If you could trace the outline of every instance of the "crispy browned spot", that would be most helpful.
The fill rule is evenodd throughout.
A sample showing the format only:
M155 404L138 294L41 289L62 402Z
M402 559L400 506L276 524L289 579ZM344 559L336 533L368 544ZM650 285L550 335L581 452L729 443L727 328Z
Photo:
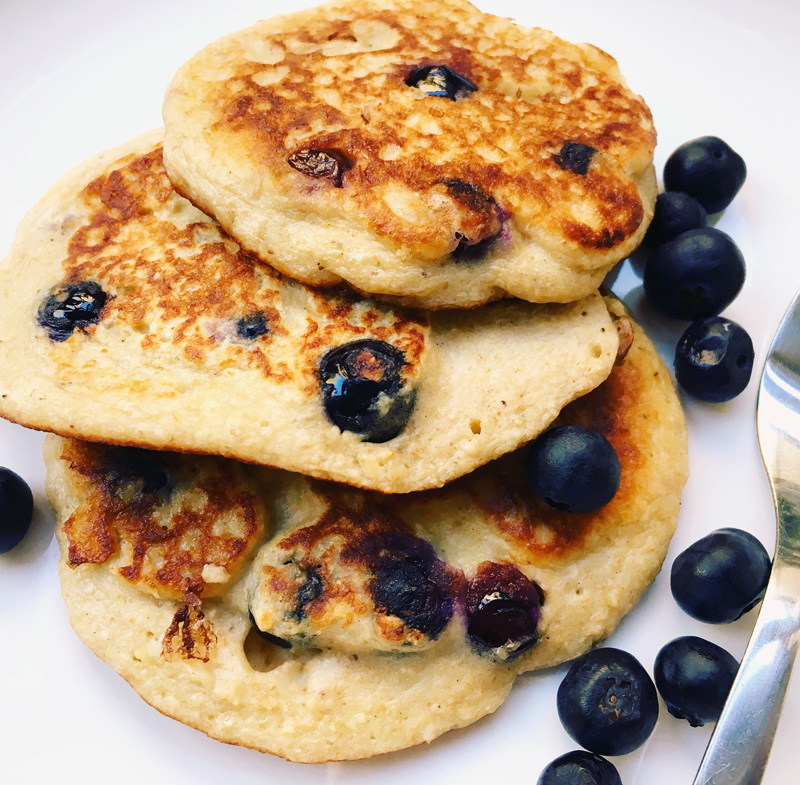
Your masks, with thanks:
M650 112L641 99L593 64L586 55L545 37L540 48L528 48L519 39L486 47L485 19L462 7L432 6L394 10L352 4L331 14L303 15L302 27L268 35L277 66L244 60L229 78L216 83L208 99L217 106L220 130L247 135L255 164L273 170L280 189L300 201L323 198L354 207L376 231L407 247L427 246L453 249L453 226L474 243L497 231L484 201L457 197L465 212L450 221L411 222L400 220L384 200L381 188L389 183L422 196L435 193L443 182L464 181L502 207L520 225L533 225L589 249L613 248L635 232L644 216L638 189L625 172L626 158L651 156L655 138ZM478 86L478 90L454 101L432 98L416 101L393 101L393 96L415 90L404 82L414 67L443 63ZM305 177L287 165L287 151L299 147L339 150L353 162L340 189L337 181ZM556 156L566 141L587 145L599 151L585 175L578 175L559 167ZM369 73L370 40L363 31L373 25L387 31L374 51L382 64ZM331 40L357 40L362 48L352 54L331 54L324 45ZM601 217L591 225L573 216L572 204L590 204ZM439 130L422 132L413 120L421 115ZM284 76L276 81L270 74L278 68ZM358 71L359 55L367 65Z
M187 592L214 594L214 583L207 587L202 572L208 564L223 568L233 577L259 540L262 530L255 496L243 486L239 477L225 470L235 464L218 461L214 470L200 473L189 494L179 488L168 496L140 491L135 480L120 486L109 473L109 458L120 448L77 442L66 442L62 458L79 478L83 499L79 507L62 525L69 545L69 563L73 568L85 563L101 564L119 555L118 573L131 583L143 586L160 596L181 597ZM166 467L181 465L180 457L163 453ZM220 525L222 519L236 519L236 532ZM202 457L196 465L204 465Z
M294 284L244 251L213 221L203 218L172 189L163 166L161 146L146 154L126 156L88 184L80 195L85 217L71 233L63 266L65 281L94 280L110 296L97 329L114 324L119 334L153 352L170 344L183 359L196 364L214 362L221 368L246 367L280 382L300 381L310 393L316 394L316 361L325 350L363 335L389 341L404 352L410 364L418 364L424 351L427 320L424 315L371 304L345 288L319 293L305 289L307 329L299 333L284 322L284 296ZM235 332L238 319L262 313L270 329L253 340L244 340ZM52 351L70 353L73 341L88 338L79 334Z
M163 638L161 655L164 660L171 661L182 659L198 659L204 662L208 662L212 650L216 643L216 636L209 621L205 619L200 600L196 595L188 592L185 597L185 602L176 612Z

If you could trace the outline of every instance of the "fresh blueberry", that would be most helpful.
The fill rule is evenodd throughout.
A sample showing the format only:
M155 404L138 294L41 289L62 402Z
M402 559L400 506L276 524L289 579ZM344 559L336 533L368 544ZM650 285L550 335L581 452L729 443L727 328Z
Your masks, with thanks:
M587 175L592 157L598 151L593 147L581 143L571 142L565 142L558 155L555 156L555 161L558 166L563 169L579 175Z
M582 750L576 750L564 754L547 765L537 781L537 785L622 785L620 777L614 765L600 755Z
M705 722L714 722L718 720L738 669L738 662L729 652L714 643L695 636L685 636L674 640L664 646L658 653L654 668L655 683L670 713L680 719L686 719L692 727L702 726Z
M722 140L713 136L705 136L683 144L669 156L664 169L664 182L666 190L683 192L695 197L708 213L719 212L729 205L744 183L746 176L746 165L741 156Z
M51 340L61 342L67 340L76 328L95 323L99 320L102 310L107 300L107 296L100 285L92 281L83 281L58 287L50 292L39 308L38 321L47 332Z
M6 468L0 466L0 553L8 552L19 544L29 529L33 513L33 498L31 490L27 483L17 474Z
M669 317L691 321L718 314L733 301L741 289L745 279L745 264L742 254L732 239L721 231L707 227L688 231L654 249L646 264L643 279L644 290L649 300L656 309Z
M736 397L745 389L750 379L754 360L754 351L751 338L739 324L721 317L710 317L690 324L679 340L676 348L674 365L678 383L691 395L702 400L712 402L724 402Z
M327 179L331 181L335 187L339 188L343 187L344 173L353 166L353 162L343 151L332 149L310 148L297 151L289 155L288 162L291 167L309 177Z
M725 528L714 531L696 542L678 556L673 563L671 573L671 591L678 605L692 617L708 623L726 623L734 621L757 605L764 596L771 569L770 556L758 539L747 532L732 528Z
M528 456L526 465L529 482L535 493L545 502L556 509L579 513L591 512L604 506L613 498L620 484L621 469L618 457L611 443L597 431L581 426L560 426L549 430L535 440Z
M569 735L579 744L590 751L603 755L622 755L635 750L647 740L656 724L658 713L658 699L654 684L638 660L629 653L613 648L600 648L591 651L575 661L558 688L557 705L559 717Z
M532 647L538 639L538 624L541 618L541 607L543 596L538 585L531 581L514 566L506 563L484 562L479 565L475 577L468 583L466 595L467 638L480 653L489 652L501 659L506 660L518 655Z
M332 350L323 356L319 368L320 387L327 416L342 431L349 431L362 435L365 441L378 443L387 441L397 436L407 424L415 405L416 391L406 387L401 372L407 364L403 352L384 342L367 339L353 342Z
M644 240L649 244L655 246L668 241L689 230L707 226L707 213L700 203L692 196L678 191L666 191L657 196L654 215Z
M236 325L237 335L241 338L247 340L253 340L268 333L269 331L269 324L265 316L262 312L255 312L237 320Z
M467 93L477 91L477 86L445 65L429 65L413 69L405 81L406 85L419 89L429 96L448 98L453 101Z

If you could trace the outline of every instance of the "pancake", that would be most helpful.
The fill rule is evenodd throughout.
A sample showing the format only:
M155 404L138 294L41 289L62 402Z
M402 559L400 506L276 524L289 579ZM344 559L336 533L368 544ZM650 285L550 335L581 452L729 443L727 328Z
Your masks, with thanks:
M345 282L363 292L430 309L468 307L509 295L536 302L568 302L592 293L612 266L636 249L652 216L656 194L653 152L656 138L649 109L627 86L615 60L592 45L568 43L550 33L481 12L463 0L438 0L422 4L406 0L337 0L309 10L269 19L212 43L189 60L174 77L164 101L165 164L176 189L221 223L243 246L285 274L315 286Z
M573 304L544 306L508 302L469 312L428 315L385 306L342 289L317 292L259 264L215 224L172 190L163 167L158 131L90 160L57 184L27 216L0 271L0 365L0 415L21 424L77 438L142 447L222 455L385 491L402 492L440 485L530 440L551 422L565 404L598 385L609 374L618 348L617 332L599 294Z
M443 488L401 496L375 493L265 468L239 465L223 459L170 455L48 437L45 443L48 494L56 512L62 587L72 625L85 643L160 711L221 740L306 762L361 758L430 741L451 728L463 727L498 708L519 674L572 659L609 635L657 575L674 530L687 471L685 423L670 377L648 340L638 332L626 359L598 389L567 407L558 421L595 427L613 443L623 468L620 489L610 503L595 513L571 514L547 507L533 495L524 478L524 450L508 455ZM87 560L91 539L119 544ZM243 567L230 538L242 539L250 560ZM191 518L197 546L185 543L186 519ZM131 534L137 520L143 533L162 530L160 539ZM156 560L159 570L134 569L133 552L145 566ZM250 509L254 528L243 530ZM231 488L239 471L240 494Z

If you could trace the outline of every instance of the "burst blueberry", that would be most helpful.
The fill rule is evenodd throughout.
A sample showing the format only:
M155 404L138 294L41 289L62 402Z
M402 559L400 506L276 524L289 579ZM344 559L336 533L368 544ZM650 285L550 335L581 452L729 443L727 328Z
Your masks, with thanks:
M621 466L615 450L605 437L592 429L581 426L560 426L547 431L534 441L526 462L527 473L530 484L536 494L549 505L557 509L577 513L592 512L602 507L612 499L618 490L621 479Z
M560 151L555 157L555 161L559 167L578 175L587 175L592 158L597 151L595 148L585 144L574 142L565 142Z
M237 320L236 325L237 335L241 338L247 340L254 340L259 337L266 335L269 331L269 324L265 315L261 312L254 312Z
M468 93L479 89L471 81L454 71L446 65L429 65L413 69L404 82L409 86L417 88L429 96L436 97L444 97L454 101Z
M670 713L680 719L686 719L693 728L718 720L733 683L738 667L736 659L723 648L707 640L694 636L685 636L674 640L662 647L656 658L654 668L655 683Z
M288 159L289 166L309 177L319 179L327 179L337 188L343 187L344 173L353 166L353 161L341 150L322 148L310 148L297 151L291 154Z
M558 688L557 705L559 717L569 735L584 748L601 755L620 755L629 753L641 746L651 734L658 718L658 700L655 686L646 671L635 657L624 651L612 648L598 648L575 660Z
M61 342L67 340L75 330L98 322L107 300L107 295L99 284L93 281L81 281L58 287L50 292L39 308L38 321L53 341Z
M597 754L583 750L574 750L559 757L547 765L537 781L537 785L622 785L620 777L614 765L609 761Z
M759 540L750 533L734 528L722 528L700 539L676 557L672 566L670 579L672 594L678 604L685 612L701 621L720 624L734 621L757 605L764 596L771 569L771 561L768 553Z
M711 402L722 402L730 400L738 395L746 388L751 376L754 360L754 348L749 335L739 324L723 317L710 317L691 324L682 335L676 347L674 364L677 380L683 389L696 398Z
M696 198L708 213L715 213L727 207L741 188L746 178L746 166L742 157L720 138L713 136L704 136L681 145L669 156L664 169L664 182L667 190L684 192Z
M30 528L33 512L33 497L30 487L19 475L7 468L0 466L0 553L6 553L18 545Z
M320 388L326 413L331 422L344 431L350 431L362 436L364 441L380 443L394 438L404 429L413 411L416 399L416 390L410 389L402 375L407 364L404 353L387 343L370 339L350 343L332 350L322 357L319 368Z
M673 239L656 247L646 263L643 279L644 291L652 305L659 311L669 317L691 321L718 314L732 302L742 288L745 278L745 263L740 250L729 236L716 229L705 227L685 232Z
M480 563L466 590L467 638L480 653L488 653L501 660L507 660L518 655L531 648L538 639L538 625L541 619L541 606L544 598L540 588L510 563L486 562Z

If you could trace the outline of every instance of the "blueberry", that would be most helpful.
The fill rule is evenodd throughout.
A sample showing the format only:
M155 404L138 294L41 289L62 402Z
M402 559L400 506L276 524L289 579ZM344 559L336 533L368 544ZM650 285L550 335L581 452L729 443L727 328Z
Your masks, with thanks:
M732 528L724 528L715 531L697 541L677 557L673 563L671 573L671 591L678 605L692 617L708 623L726 623L734 621L757 605L764 596L771 568L770 556L759 540L747 532Z
M674 640L664 646L658 653L654 668L655 683L670 713L680 719L686 719L692 727L702 726L705 722L714 722L718 720L738 669L738 662L729 652L714 643L695 636L686 636Z
M537 785L621 785L621 779L614 765L604 758L596 754L582 750L577 750L564 754L547 765L537 781Z
M744 183L746 176L746 165L741 156L722 140L713 136L705 136L683 144L672 153L665 164L664 173L664 182L666 190L683 192L695 197L708 213L719 212L729 205Z
M405 81L406 85L419 89L429 96L444 97L454 101L466 93L475 91L479 89L470 81L445 65L429 65L413 69Z
M654 215L644 240L651 245L657 245L668 241L689 230L707 226L707 213L700 203L692 196L678 191L666 191L657 196Z
M253 340L268 333L269 331L269 325L265 315L261 312L255 312L237 320L236 325L237 335L241 338L247 340Z
M298 589L295 596L295 607L289 614L290 617L300 622L306 615L306 606L321 596L324 591L324 584L322 576L317 568L310 566L301 566L304 576L303 582Z
M598 432L582 426L560 426L549 430L535 440L528 456L526 464L529 482L535 493L548 504L556 509L579 513L591 512L607 504L615 495L620 483L621 469L618 457L612 445Z
M19 544L29 529L33 513L33 497L29 486L22 478L12 471L6 468L0 467L0 554L11 550Z
M691 324L679 339L675 354L675 369L677 381L692 396L708 402L724 402L736 397L745 389L750 379L754 360L754 349L749 335L739 324L721 317L710 317Z
M654 307L669 317L691 321L718 314L733 301L741 289L745 279L745 263L740 251L732 239L721 231L707 227L688 231L671 240L656 247L648 259L643 276L644 291Z
M261 630L256 623L255 619L251 611L249 613L249 619L253 628L262 639L269 643L284 649L290 649L292 646L289 641L266 631Z
M571 142L565 142L558 155L555 156L555 161L558 166L563 169L579 175L586 175L588 171L593 155L598 151L595 148L581 143Z
M143 501L143 497L161 496L166 498L171 494L173 487L166 466L164 453L152 450L130 447L114 447L107 454L105 466L105 483L111 493L129 502L136 500ZM150 502L156 503L151 497Z
M557 694L557 706L559 717L569 735L580 745L593 752L603 755L622 755L635 750L647 740L656 724L658 713L658 700L654 684L638 660L629 653L613 648L600 648L589 652L575 661L559 686Z
M343 186L344 173L353 166L354 162L342 151L333 149L311 148L297 151L289 155L288 162L291 167L305 175L314 178L321 178L330 180L335 187L339 188Z
M380 611L398 618L409 628L420 632L432 639L437 638L452 617L453 601L448 589L446 575L437 559L427 558L422 554L410 558L395 554L382 559L369 586L371 597Z
M514 566L506 563L483 562L479 566L473 579L469 582L466 594L467 638L480 653L489 652L501 659L506 660L518 655L532 647L538 639L538 624L541 618L542 590Z
M67 340L76 329L98 321L108 297L100 285L92 281L83 281L58 287L50 292L39 308L38 321L52 340L60 342Z
M400 373L407 364L403 352L384 342L367 339L353 342L332 350L323 356L319 368L320 387L327 416L342 431L349 431L362 435L365 441L378 443L387 441L397 436L406 425L415 405L417 391L408 389Z

